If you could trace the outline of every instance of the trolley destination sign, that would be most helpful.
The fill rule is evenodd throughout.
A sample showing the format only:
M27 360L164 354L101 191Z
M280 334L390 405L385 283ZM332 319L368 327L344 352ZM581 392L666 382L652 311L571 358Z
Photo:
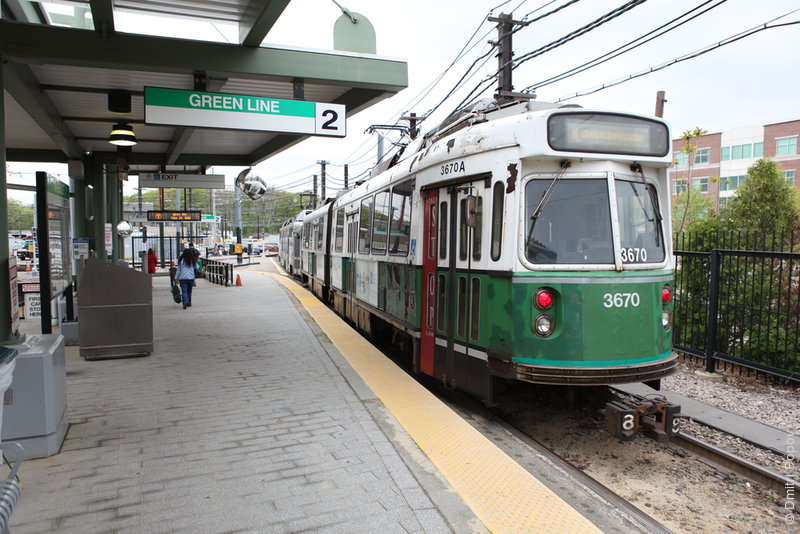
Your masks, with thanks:
M197 222L201 221L201 211L197 210L183 211L165 211L147 210L147 220L151 222Z
M344 137L346 133L346 106L339 104L323 103L252 96L145 87L144 93L145 113L145 123L150 124L279 132L326 136Z

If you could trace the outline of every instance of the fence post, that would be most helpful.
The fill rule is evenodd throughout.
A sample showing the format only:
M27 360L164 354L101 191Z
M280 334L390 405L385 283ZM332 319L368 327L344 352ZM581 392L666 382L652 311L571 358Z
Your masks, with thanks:
M708 321L706 343L706 371L712 373L716 371L716 357L715 359L718 325L718 311L719 289L720 267L720 253L718 249L711 250L711 276L709 292L709 306Z

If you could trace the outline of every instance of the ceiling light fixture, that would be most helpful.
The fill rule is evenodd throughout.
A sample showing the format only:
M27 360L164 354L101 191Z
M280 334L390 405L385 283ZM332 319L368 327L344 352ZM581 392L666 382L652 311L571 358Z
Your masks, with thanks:
M108 141L110 143L117 146L122 146L129 147L137 144L136 137L131 126L125 123L118 123L120 124L115 124L109 136Z

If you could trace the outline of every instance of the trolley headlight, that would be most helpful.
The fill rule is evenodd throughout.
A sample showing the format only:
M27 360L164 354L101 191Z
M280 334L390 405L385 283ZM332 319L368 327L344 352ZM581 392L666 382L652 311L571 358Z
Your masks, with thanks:
M554 322L552 317L546 314L540 314L535 318L534 323L534 330L536 334L542 337L546 337L550 335L553 331L554 327Z
M663 310L662 311L662 324L665 329L668 329L672 324L672 316L669 310L665 309Z

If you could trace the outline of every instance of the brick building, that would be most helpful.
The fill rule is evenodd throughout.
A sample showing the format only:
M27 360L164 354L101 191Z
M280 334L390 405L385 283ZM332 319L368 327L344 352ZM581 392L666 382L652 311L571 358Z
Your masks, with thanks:
M697 149L692 155L680 151L685 143L680 139L674 139L672 145L675 161L670 168L670 179L673 197L688 187L695 192L710 195L718 209L735 196L737 188L744 183L748 168L762 157L768 157L776 161L786 180L800 190L800 153L798 153L798 137L800 137L800 120L789 121L754 127L743 127L719 133L709 133L698 138L692 142ZM687 182L689 157L693 158L691 173L691 184Z

